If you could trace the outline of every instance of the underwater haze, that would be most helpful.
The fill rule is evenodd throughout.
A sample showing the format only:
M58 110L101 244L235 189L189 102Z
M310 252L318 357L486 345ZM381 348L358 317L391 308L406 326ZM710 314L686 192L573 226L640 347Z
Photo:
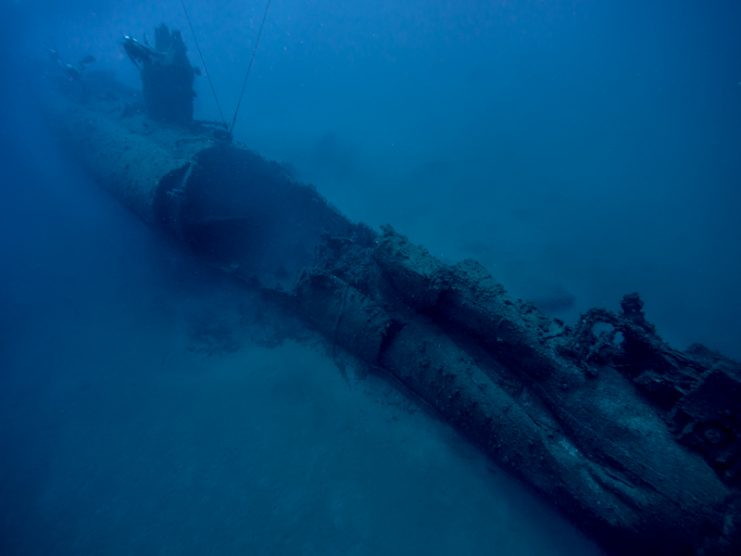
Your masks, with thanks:
M209 71L219 103L204 76L197 78L196 118L232 118L266 4L262 2L185 0L206 65L202 63L180 1L15 1L0 7L0 406L0 555L175 554L402 554L597 555L599 550L526 487L493 465L446 425L380 377L369 375L294 319L190 257L128 213L67 159L47 131L32 92L50 47L67 61L95 55L94 67L138 88L139 75L120 47L121 36L149 37L162 21L182 31L193 64ZM571 324L592 305L615 309L622 295L637 290L661 336L681 349L695 341L741 359L741 7L739 1L421 0L272 0L236 125L234 138L268 157L285 163L351 219L376 226L388 223L445 260L478 259L512 292Z

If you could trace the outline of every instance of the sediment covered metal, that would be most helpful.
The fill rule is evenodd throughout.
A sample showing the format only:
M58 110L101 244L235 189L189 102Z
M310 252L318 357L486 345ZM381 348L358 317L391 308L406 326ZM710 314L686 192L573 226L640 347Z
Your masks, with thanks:
M312 189L296 182L285 169L242 147L214 141L205 130L161 127L127 108L136 94L110 86L106 91L75 98L59 94L45 103L48 118L65 148L104 187L146 222L173 235L205 261L234 274L250 285L281 295L312 326L360 360L393 375L494 460L512 471L557 506L612 554L735 554L741 545L737 483L717 473L718 452L693 445L671 426L681 418L686 435L703 428L705 392L715 384L738 384L738 365L720 356L673 355L629 302L623 316L602 315L625 334L624 342L599 340L590 327L573 330L514 299L481 266L471 261L449 266L387 227L380 233L349 222ZM689 386L678 387L670 405L655 405L632 378L646 375L645 361L664 361L662 378L671 383L671 365L691 360L695 372ZM720 412L729 423L739 408L729 407ZM729 431L731 448L738 448L738 431Z

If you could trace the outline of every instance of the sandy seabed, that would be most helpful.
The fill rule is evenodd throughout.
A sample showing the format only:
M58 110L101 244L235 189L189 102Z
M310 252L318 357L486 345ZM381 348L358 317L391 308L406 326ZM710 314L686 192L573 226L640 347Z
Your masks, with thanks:
M92 200L74 205L74 218L53 203L34 218L44 217L44 229L32 226L22 240L6 245L2 320L0 411L0 551L4 554L354 554L423 554L575 555L599 554L592 544L516 481L493 465L443 423L384 379L359 367L319 337L233 283L199 266L93 189L80 186Z

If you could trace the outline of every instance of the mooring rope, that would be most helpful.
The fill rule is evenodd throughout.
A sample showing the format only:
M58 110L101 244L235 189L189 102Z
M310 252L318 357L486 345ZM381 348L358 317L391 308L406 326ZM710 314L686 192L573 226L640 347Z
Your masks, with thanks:
M271 2L271 0L267 0L264 11L261 23L259 28L257 38L248 65L242 84L238 101L231 124L228 129L229 133L233 131L241 105L248 79L257 51Z
M187 8L184 0L180 0L180 2L184 12L193 37L193 40L199 55L200 59L217 107L223 125L226 129L227 125L226 120L218 97L209 72L192 23L189 12Z

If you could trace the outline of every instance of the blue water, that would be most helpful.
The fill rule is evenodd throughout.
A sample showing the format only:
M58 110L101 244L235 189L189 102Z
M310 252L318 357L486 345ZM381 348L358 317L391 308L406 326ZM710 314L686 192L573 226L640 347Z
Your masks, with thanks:
M2 3L0 161L0 554L597 554L597 549L524 487L486 461L449 429L386 385L328 354L318 338L203 267L133 218L59 153L25 87L49 45L71 61L94 53L97 66L136 86L138 77L116 42L124 34L142 36L162 21L182 29L194 63L200 64L179 2L73 0L67 3L20 1ZM351 218L376 225L388 222L446 260L478 258L518 297L574 299L557 315L569 321L592 305L615 308L622 294L639 290L662 336L680 348L696 341L741 358L741 35L741 4L734 1L385 1L273 0L235 132L237 139L290 166ZM221 103L230 117L265 5L259 2L186 0ZM204 77L197 82L196 117L216 119L219 114Z

